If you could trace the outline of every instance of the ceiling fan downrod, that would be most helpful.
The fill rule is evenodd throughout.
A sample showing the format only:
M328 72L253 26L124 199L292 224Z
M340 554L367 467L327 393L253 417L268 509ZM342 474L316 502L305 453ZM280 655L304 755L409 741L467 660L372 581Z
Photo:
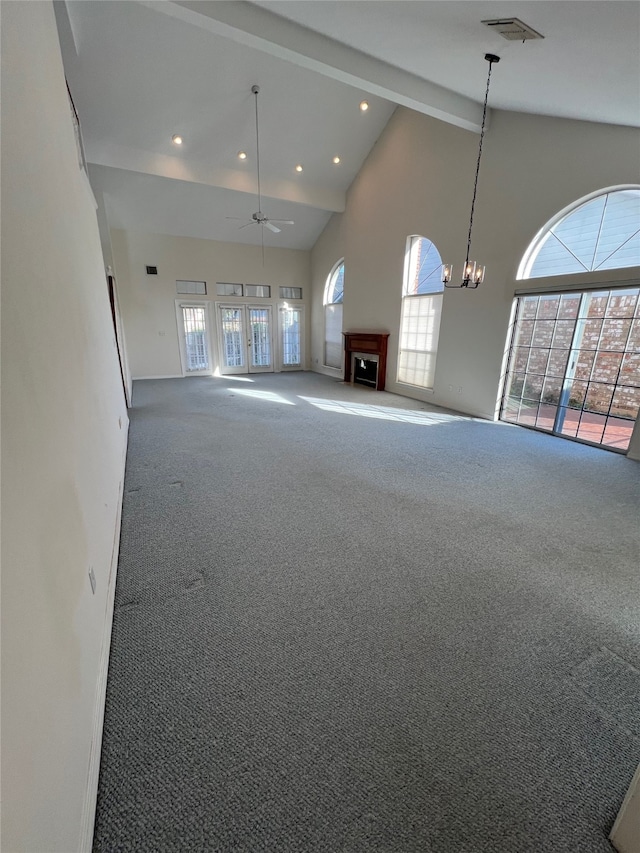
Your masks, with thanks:
M260 172L259 143L259 130L258 107L258 95L260 91L260 87L256 84L251 86L251 91L255 97L255 112L256 134L256 153L257 175L258 203L258 211L261 211L261 195Z

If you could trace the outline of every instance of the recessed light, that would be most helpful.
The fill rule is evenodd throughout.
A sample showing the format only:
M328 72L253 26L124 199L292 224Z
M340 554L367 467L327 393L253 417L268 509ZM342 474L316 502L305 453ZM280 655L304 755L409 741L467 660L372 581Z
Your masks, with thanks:
M303 167L301 164L297 164L295 167L295 171L299 173L303 171Z
M338 164L341 162L341 159L338 155L334 156L332 162L337 165Z
M247 159L247 155L246 152L242 151L239 151L237 156L240 160L244 160Z
M360 103L359 107L361 111L366 112L369 108L369 103L365 100L364 100Z
M172 136L172 140L174 144L179 145L183 144L183 137L178 134L176 134Z

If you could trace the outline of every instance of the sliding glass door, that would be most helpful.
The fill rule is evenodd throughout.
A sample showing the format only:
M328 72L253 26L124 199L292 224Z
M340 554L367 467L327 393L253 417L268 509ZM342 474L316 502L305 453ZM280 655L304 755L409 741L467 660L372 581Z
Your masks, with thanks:
M505 391L500 416L503 420L622 451L627 449L640 404L640 288L525 296L517 298L516 317L511 342Z

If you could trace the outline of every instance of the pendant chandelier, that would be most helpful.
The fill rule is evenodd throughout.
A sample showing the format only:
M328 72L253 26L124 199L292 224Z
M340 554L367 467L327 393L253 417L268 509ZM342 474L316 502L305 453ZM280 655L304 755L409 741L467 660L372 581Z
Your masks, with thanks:
M468 288L476 288L484 281L485 266L469 260L473 220L481 158L486 119L487 105L490 84L492 65L500 61L500 57L493 54L487 53L484 58L489 64L489 68L485 95L477 162L470 216L467 246L466 257L463 270L462 280L460 284L452 284L453 265L449 264L442 264L442 280L445 287Z

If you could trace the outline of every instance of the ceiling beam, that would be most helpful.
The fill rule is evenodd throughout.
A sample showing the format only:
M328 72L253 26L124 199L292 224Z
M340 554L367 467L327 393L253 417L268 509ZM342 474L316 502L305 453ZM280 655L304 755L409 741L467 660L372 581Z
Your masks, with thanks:
M135 172L256 195L255 177L244 171L225 169L214 169L202 164L189 163L180 158L112 144L94 142L86 145L86 161L91 164ZM341 212L345 210L346 196L343 191L324 187L303 185L295 181L282 180L278 181L266 179L261 181L262 197L302 204L329 212Z
M69 61L78 56L78 36L74 28L67 1L65 0L54 0L53 5L59 37L63 54L69 58Z
M288 20L245 0L152 0L142 0L143 5L244 45L298 65L392 102L468 130L480 132L482 121L482 105L455 92L430 82Z

